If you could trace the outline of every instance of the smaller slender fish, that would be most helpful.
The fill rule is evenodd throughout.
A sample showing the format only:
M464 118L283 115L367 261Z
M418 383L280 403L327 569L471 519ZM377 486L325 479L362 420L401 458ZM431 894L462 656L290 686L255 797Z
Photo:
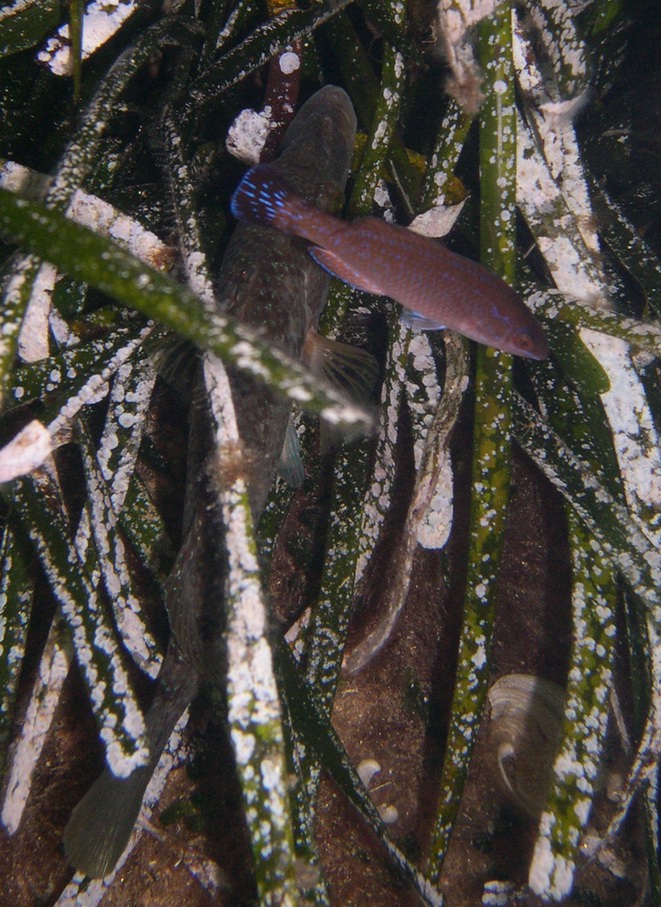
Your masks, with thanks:
M275 228L287 234L303 237L312 244L309 253L316 262L331 274L359 289L373 294L389 296L407 309L409 324L425 329L448 328L486 345L531 359L545 359L550 353L544 330L512 288L483 266L450 251L442 244L401 227L370 217L349 223L321 210L291 190L272 165L262 164L251 169L244 176L232 199L232 212L237 219Z

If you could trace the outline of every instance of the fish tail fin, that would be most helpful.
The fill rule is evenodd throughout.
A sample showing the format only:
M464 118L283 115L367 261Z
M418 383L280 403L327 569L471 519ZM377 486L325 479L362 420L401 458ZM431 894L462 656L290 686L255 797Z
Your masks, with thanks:
M245 174L232 198L231 207L233 215L237 220L244 221L261 226L271 226L289 234L300 235L299 221L304 217L310 207L307 202L291 190L276 170L271 165L264 164L253 167Z
M138 816L146 788L152 772L149 767L137 768L128 778L117 778L107 768L75 808L64 833L64 847L71 864L79 871L91 878L102 878L111 872L127 845Z
M150 756L148 764L136 768L128 777L116 777L107 767L74 809L64 832L64 847L71 863L76 869L91 878L101 878L111 873L127 846L140 811L144 796L165 747L178 721L192 700L199 685L199 675L183 657L172 637L161 669L153 701L145 717Z

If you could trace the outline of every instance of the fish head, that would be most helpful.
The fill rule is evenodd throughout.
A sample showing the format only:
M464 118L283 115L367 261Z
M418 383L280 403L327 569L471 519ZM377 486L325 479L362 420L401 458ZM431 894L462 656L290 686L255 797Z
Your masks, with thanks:
M498 344L498 348L515 355L536 360L543 360L548 358L550 352L547 338L542 326L529 314L529 318L521 317L522 323L512 327L502 338Z
M292 189L308 201L324 210L336 210L340 207L353 153L356 128L356 118L352 103L343 89L329 85L319 90L303 105L290 125L284 138L279 156L273 165Z
M291 194L303 197L298 200L327 210L337 206L343 195L353 152L356 119L351 102L344 90L329 85L312 96L301 108L287 130L278 157L270 164L257 166L245 176L233 199L233 211L241 217L224 257L218 284L218 300L220 307L254 329L260 330L269 343L297 359L301 356L306 336L315 327L327 298L329 278L310 258L305 240L272 227L274 217L292 204ZM280 459L290 411L289 401L242 373L228 369L244 457L249 469L247 477L252 514L256 520L262 509Z

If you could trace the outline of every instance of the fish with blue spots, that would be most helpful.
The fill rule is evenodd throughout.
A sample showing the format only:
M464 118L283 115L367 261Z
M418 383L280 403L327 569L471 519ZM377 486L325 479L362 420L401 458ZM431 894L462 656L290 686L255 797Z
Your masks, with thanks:
M524 357L541 360L549 356L549 347L544 329L509 285L482 265L451 251L442 243L420 235L406 228L372 217L347 222L315 206L295 192L272 165L261 163L247 172L232 198L232 212L238 220L272 227L286 234L301 237L309 242L309 254L327 272L358 289L376 295L388 296L405 307L404 319L413 327L424 329L448 328L480 343Z

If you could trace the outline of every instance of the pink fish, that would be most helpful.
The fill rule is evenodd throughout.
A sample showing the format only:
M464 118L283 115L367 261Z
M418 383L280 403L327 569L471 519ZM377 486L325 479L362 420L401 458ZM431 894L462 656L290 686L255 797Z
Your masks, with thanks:
M486 345L532 359L545 359L550 353L544 330L512 288L483 266L448 250L443 244L417 234L408 229L369 217L349 223L319 209L294 192L271 165L263 163L246 172L232 199L232 210L236 218L264 226L271 226L288 234L304 238L312 244L309 252L316 262L333 275L361 290L390 297L404 306L411 324L426 329L448 328Z

